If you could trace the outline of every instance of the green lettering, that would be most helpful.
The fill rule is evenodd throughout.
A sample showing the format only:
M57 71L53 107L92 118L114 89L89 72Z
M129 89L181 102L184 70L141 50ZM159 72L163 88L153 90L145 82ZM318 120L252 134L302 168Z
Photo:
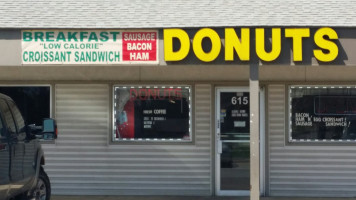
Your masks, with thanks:
M54 38L53 40L54 36L54 32L46 32L46 41L50 42L54 42Z
M59 52L56 52L55 56L54 61L60 61L60 57Z
M32 41L32 33L30 32L23 32L23 41L28 42Z
M81 52L80 61L83 62L85 61L85 57L83 52Z
M28 56L28 52L26 51L24 51L23 56L23 61L27 62L28 60L29 59L25 56L27 55Z
M54 54L53 56L54 52L52 51L50 52L49 53L49 58L50 56L49 60L51 63L54 59Z
M117 39L117 35L121 34L119 33L121 32L110 32L110 35L111 33L113 37L113 41L116 41Z
M101 32L100 35L101 39L100 37L100 41L104 42L108 41L109 37L108 36L108 32Z
M31 50L29 53L29 61L31 62L32 61L33 62L34 61L33 56L34 54Z
M83 39L86 38L87 38L87 36L88 32L80 32L80 41L83 42Z
M78 62L79 60L79 54L78 56L79 52L77 50L75 53L75 62Z
M104 53L101 51L99 52L98 53L98 58L100 62L104 61L105 60L104 56L105 57Z
M95 62L97 61L97 52L93 52L92 57L92 61Z
M78 41L76 37L76 34L79 32L75 32L71 33L73 32L68 32L68 41L71 41L72 39L77 42Z
M66 61L66 52L60 52L61 56L61 60L59 61L63 61L61 62Z
M91 59L91 52L86 52L86 61L88 62L89 61L90 63Z
M95 32L91 32L89 37L88 41L89 43L92 39L93 40L97 42L98 42L98 40L97 36Z
M118 52L115 52L115 61L120 61L120 52L116 51Z
M38 41L39 40L43 42L45 40L43 39L44 33L42 32L35 32L34 35L35 41Z
M71 51L67 51L68 61L69 63L70 61L70 56L72 52Z
M48 52L46 50L44 53L44 61L47 62L48 60Z
M35 54L35 61L38 62L40 61L40 57L41 57L39 52L35 52L34 56Z
M111 51L110 50L109 54L108 58L109 56L109 61L112 62L113 62L113 56L112 58L113 52Z
M66 40L65 36L63 32L59 32L57 36L56 42L57 40L57 42L61 40L64 42L66 41Z

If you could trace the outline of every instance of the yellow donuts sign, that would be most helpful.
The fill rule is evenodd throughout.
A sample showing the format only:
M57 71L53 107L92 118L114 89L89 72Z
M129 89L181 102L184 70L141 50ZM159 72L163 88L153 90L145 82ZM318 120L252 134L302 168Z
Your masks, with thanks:
M225 51L224 56L225 61L235 61L237 54L238 60L245 61L250 61L251 57L251 53L253 50L261 61L271 62L279 58L282 50L282 39L289 39L292 46L292 61L303 61L303 41L311 37L314 41L313 55L318 61L325 62L332 62L337 58L339 51L336 41L338 38L336 31L328 27L324 27L312 32L309 28L267 28L271 33L271 37L265 37L266 28L241 28L239 36L234 28L224 28L224 42L222 42L222 37L214 29L208 28L203 28L197 31L192 39L191 39L186 31L182 29L164 29L164 55L165 61L179 61L185 59L191 50L199 60L206 62L212 62L220 55L221 51ZM205 50L202 44L205 39L210 40L211 46L211 50ZM265 43L271 41L271 49L266 50ZM180 44L178 48L174 46L173 40L177 40ZM253 40L255 46L251 46ZM254 30L253 39L251 36Z

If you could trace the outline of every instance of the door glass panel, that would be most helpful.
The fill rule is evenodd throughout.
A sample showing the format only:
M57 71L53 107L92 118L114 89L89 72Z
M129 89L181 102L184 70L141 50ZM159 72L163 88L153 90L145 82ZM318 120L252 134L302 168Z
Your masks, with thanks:
M220 92L219 113L220 142L221 146L220 163L220 191L250 191L250 142L249 144L250 136L250 119L249 112L250 114L249 99L249 92L227 91L229 92Z
M221 140L249 140L250 125L249 112L249 92L220 92L220 128Z
M221 160L220 179L221 190L250 190L250 147L249 142L241 142L237 143L231 142L222 142L222 149Z

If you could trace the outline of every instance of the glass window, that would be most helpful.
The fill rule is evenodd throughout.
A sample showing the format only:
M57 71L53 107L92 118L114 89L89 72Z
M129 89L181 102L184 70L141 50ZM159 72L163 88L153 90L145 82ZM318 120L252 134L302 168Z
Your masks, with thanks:
M13 118L13 117L9 108L5 100L0 99L0 108L2 112L2 116L3 116L6 123L9 134L15 134L17 133L15 124Z
M250 136L250 119L249 115L250 111L249 102L249 92L220 92L220 128L221 140L249 140Z
M0 93L4 94L12 98L22 114L27 123L27 124L31 124L42 125L43 118L50 118L50 86L0 86Z
M17 107L14 103L15 102L9 101L8 102L10 108L11 108L13 115L16 124L18 129L18 133L26 132L25 131L25 123L21 113Z
M356 87L346 86L291 86L289 92L290 108L289 106L290 120L289 124L290 134L289 141L356 141Z
M138 87L124 86L114 86L114 126L113 128L114 132L113 137L115 141L123 140L124 141L130 140L135 141L145 140L146 141L191 141L191 112L190 99L191 89L187 86L175 87L153 86Z

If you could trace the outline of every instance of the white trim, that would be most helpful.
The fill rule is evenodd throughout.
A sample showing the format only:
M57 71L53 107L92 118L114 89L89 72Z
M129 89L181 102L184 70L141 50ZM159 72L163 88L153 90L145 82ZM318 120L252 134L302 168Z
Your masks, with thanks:
M265 185L266 181L265 172L265 130L265 90L266 89L262 88L260 90L260 193L263 197L265 194Z
M219 122L220 114L220 93L223 92L250 92L248 87L216 87L215 90L215 94L216 98L215 103L215 108L216 112L215 117L215 123L216 125L214 137L215 139L215 153L214 151L215 157L215 191L216 195L221 196L249 196L251 191L247 190L220 190L221 185L220 180L220 161L219 146L220 148L222 142L219 137L220 133L220 126ZM223 142L234 143L249 143L249 140L241 140L233 141L229 140L231 141L225 141Z
M219 118L220 108L219 104L220 100L220 94L219 96L220 91L219 88L216 88L215 91L216 98L215 103L215 108L216 110L214 120L215 118L214 122L216 126L214 133L215 149L214 153L215 157L215 191L216 195L221 195L220 192L220 154L218 153L219 145L219 139L220 129Z

